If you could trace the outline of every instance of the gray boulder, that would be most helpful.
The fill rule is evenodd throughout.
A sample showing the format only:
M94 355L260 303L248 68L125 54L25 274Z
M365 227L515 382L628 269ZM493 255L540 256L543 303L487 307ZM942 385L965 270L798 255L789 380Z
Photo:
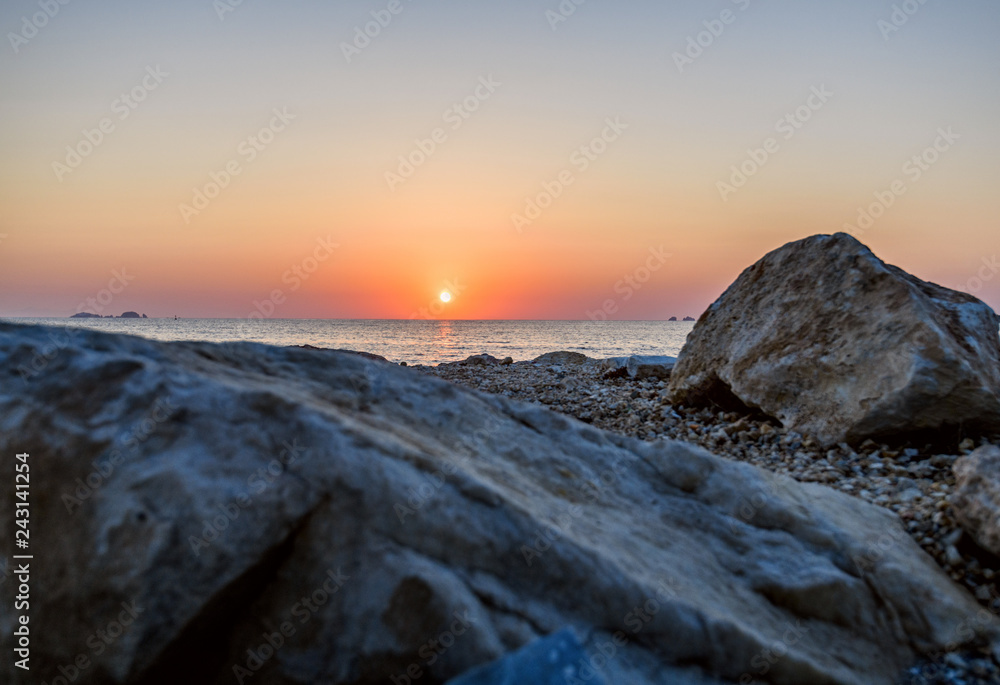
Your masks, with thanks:
M844 233L809 237L773 251L745 271L697 322L672 373L670 390L674 403L755 408L781 421L786 428L811 435L825 443L854 442L961 425L967 429L1000 432L1000 342L994 312L975 297L917 279L898 268L885 264L854 238Z
M599 367L610 374L623 374L634 380L641 380L649 378L664 380L668 380L677 358L666 356L650 356L634 355L632 356L614 357L600 360Z
M632 356L627 359L626 366L629 377L636 380L652 379L669 380L672 370L676 363L676 358L667 356Z
M592 359L581 353L564 351L545 353L531 361L537 364L544 365L575 365L584 364Z
M500 359L486 353L482 353L478 355L473 355L458 363L463 364L489 366L498 365L502 363Z
M951 501L956 518L979 545L995 554L1000 555L1000 448L992 445L978 448L971 454L956 461L953 467L956 478L956 486Z
M996 621L967 625L979 606L911 540L891 513L819 485L803 484L675 442L646 443L602 431L541 408L468 391L440 380L354 354L251 344L166 343L83 330L63 346L52 346L50 328L0 325L0 455L31 454L31 672L13 666L15 613L6 601L0 618L0 683L49 682L72 667L76 683L240 682L303 683L443 682L568 626L584 637L590 655L615 654L597 672L609 682L667 683L679 668L691 684L762 679L772 683L888 684L922 653L997 638ZM13 531L14 487L0 488L0 530ZM11 558L13 537L0 535L0 554Z

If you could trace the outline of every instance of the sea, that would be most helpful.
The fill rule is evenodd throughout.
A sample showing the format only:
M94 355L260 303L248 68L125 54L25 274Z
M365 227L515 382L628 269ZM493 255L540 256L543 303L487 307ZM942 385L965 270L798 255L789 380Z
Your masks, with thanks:
M499 358L511 357L516 361L529 360L548 352L559 351L579 352L595 359L633 355L660 355L677 356L693 326L692 322L654 321L416 320L202 319L176 319L170 318L126 319L9 318L8 322L54 326L72 326L109 332L130 334L162 341L249 341L281 346L302 345L369 352L380 355L394 362L431 365L462 360L472 355L487 353Z

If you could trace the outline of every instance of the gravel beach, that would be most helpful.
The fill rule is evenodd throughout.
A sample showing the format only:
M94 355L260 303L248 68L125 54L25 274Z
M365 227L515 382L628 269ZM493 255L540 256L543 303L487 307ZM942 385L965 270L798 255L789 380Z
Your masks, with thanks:
M807 437L786 430L768 418L672 406L666 396L667 381L655 379L635 380L607 373L609 367L596 360L581 361L579 355L559 353L542 360L502 363L484 356L461 362L413 368L469 388L541 405L601 428L648 441L667 439L694 443L719 455L781 473L803 482L821 483L897 513L911 535L955 581L969 589L983 607L1000 615L999 559L977 546L964 532L953 516L949 499L956 481L951 467L957 457L987 443L1000 444L1000 436L975 440L958 436L938 436L934 444L880 444L868 441L854 448L845 444L826 450ZM981 653L947 654L916 667L904 683L999 683L998 659L985 650Z

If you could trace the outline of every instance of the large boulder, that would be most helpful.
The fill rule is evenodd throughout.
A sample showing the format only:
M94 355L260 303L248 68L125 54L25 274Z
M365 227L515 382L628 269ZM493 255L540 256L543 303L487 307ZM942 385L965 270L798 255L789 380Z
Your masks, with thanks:
M953 467L956 478L956 485L951 501L956 517L963 527L979 545L995 554L1000 556L1000 448L991 445L979 448L971 454L956 461Z
M39 683L72 672L74 683L440 683L566 627L580 635L599 675L611 683L787 683L888 684L921 653L998 638L996 621L967 623L979 606L909 538L893 514L827 488L791 480L676 442L646 443L602 431L539 407L475 393L411 370L344 352L271 347L249 343L167 343L79 329L71 338L53 337L53 329L0 324L0 451L7 474L0 492L0 530L14 531L13 454L30 454L30 549L30 672L14 667L13 582L5 587L0 627L0 683ZM13 535L0 535L0 555L12 557Z
M745 271L702 316L688 338L672 374L670 388L673 401L679 404L750 407L780 420L787 428L811 435L825 443L850 442L960 426L970 430L1000 432L1000 337L994 312L975 297L926 282L878 259L869 249L845 233L809 237L773 251Z

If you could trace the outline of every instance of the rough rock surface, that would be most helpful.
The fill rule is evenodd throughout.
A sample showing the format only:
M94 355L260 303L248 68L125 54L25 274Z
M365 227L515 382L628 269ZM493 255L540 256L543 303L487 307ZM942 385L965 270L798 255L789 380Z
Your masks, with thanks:
M956 487L951 501L956 517L965 529L979 545L996 555L1000 555L1000 447L990 445L979 448L971 454L956 461L954 468L956 479Z
M367 359L378 361L388 361L385 357L364 351L345 350L334 350L342 353L359 355ZM299 345L291 346L297 349L314 350L331 351L327 348L322 348L306 344L304 345Z
M543 354L531 361L537 364L558 365L570 365L583 364L592 360L585 355L581 353L565 351L559 351Z
M634 380L644 380L649 379L668 380L677 358L666 356L655 356L633 355L629 356L616 357L600 360L589 360L590 363L595 363L611 375L608 377L627 377Z
M629 377L636 380L643 380L649 378L668 380L676 363L676 358L665 356L636 356L627 357L626 367Z
M801 484L678 442L646 443L605 432L541 408L472 392L414 371L350 354L249 344L163 343L85 330L72 346L53 349L47 328L0 325L0 454L31 453L32 542L44 556L32 573L32 683L49 680L83 653L89 660L75 682L232 682L242 668L258 682L382 683L415 667L427 683L439 683L569 625L587 638L591 654L618 642L612 682L669 683L684 664L685 682L733 682L747 676L771 683L889 683L919 654L998 636L996 620L969 624L979 605L946 577L885 511L819 485ZM88 639L122 618L125 605L136 617L99 653ZM12 530L12 487L0 491L0 528ZM0 649L10 654L14 615L0 613ZM7 658L0 663L0 681L28 682ZM41 356L48 361L27 381L17 370ZM2 555L11 555L11 538L3 538Z
M841 233L812 237L783 246L747 269L698 321L680 355L671 377L671 396L676 404L747 405L780 420L787 427L831 444L953 427L1000 432L1000 343L994 311L973 296L919 280L896 267L885 264L854 238Z

